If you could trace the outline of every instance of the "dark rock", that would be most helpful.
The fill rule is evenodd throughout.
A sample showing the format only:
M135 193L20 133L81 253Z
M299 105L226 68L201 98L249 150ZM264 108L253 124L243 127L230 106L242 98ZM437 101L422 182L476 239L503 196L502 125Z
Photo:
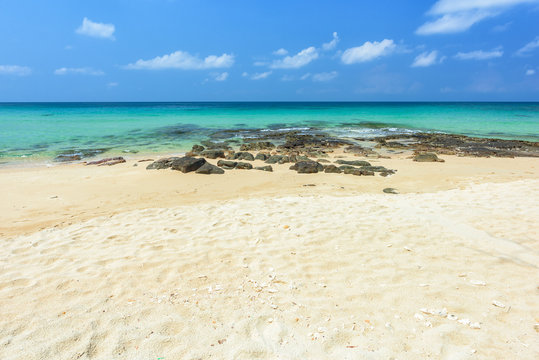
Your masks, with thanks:
M340 173L343 171L334 165L325 165L324 168L324 172L327 173Z
M163 158L156 161L150 164L145 168L148 170L155 169L157 170L166 169L171 167L173 161L180 159L179 157L171 157L169 158Z
M374 176L374 172L372 171L364 170L356 168L348 168L344 169L344 174L349 174L357 176Z
M205 150L201 152L200 151L200 156L202 156L206 158L213 159L221 158L225 158L225 154L223 150L214 149L212 150Z
M196 170L196 173L199 174L224 174L225 172L224 170L219 167L216 166L206 162L206 163Z
M290 161L290 157L286 155L283 155L279 161L277 162L280 164L289 163Z
M320 163L330 163L330 161L326 159L318 159L316 160Z
M384 193L391 194L398 194L398 191L396 189L392 188L384 188L383 191Z
M205 149L216 150L228 150L232 148L227 144L223 142L218 142L206 141L208 140L200 142L207 148Z
M255 159L253 155L251 153L247 152L237 152L236 154L235 152L233 159L235 160L239 160L254 161Z
M368 162L366 161L355 160L351 161L343 160L337 160L336 163L344 165L361 166L370 166L372 165Z
M384 176L391 175L395 173L397 171L390 169L388 169L382 166L362 166L361 169L362 170L382 173L386 173L386 175L381 175Z
M265 141L263 142L255 142L245 143L240 146L240 151L251 151L266 150L270 150L275 148L274 144L270 142Z
M54 161L59 162L64 162L75 161L80 160L84 158L94 157L107 151L111 149L105 148L99 148L97 149L78 149L66 150L59 153L54 159Z
M267 166L256 167L253 169L258 170L270 172L273 172L273 169L271 165L265 165Z
M414 156L413 161L420 162L444 162L444 160L437 157L437 155L433 153L421 153Z
M140 159L142 160L138 160L138 162L147 162L152 161L152 162L155 160L151 159Z
M236 169L248 170L253 169L253 168L252 164L243 162L238 162L236 166Z
M255 160L260 160L264 161L268 159L269 157L269 155L265 153L258 153L255 158Z
M195 171L205 164L206 160L203 158L195 158L186 156L172 161L171 166L170 166L172 170L176 170L185 173Z
M276 164L280 162L283 157L283 155L271 155L265 162L265 163L272 164Z
M196 154L198 154L205 150L204 146L203 146L196 144L192 146L191 153Z
M237 165L238 163L234 161L219 160L217 164L217 166L221 167L228 170L234 169Z
M301 161L296 163L290 167L290 170L295 170L299 173L317 173L324 170L324 168L320 163L313 161Z

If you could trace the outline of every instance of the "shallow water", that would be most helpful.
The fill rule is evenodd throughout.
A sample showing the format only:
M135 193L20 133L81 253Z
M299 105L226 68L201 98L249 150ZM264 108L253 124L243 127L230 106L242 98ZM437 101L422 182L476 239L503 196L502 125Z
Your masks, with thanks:
M407 133L415 131L435 131L485 137L539 141L539 103L344 103L249 102L243 103L0 103L0 162L27 161L50 161L59 154L80 154L85 157L97 156L103 154L133 153L137 152L148 153L186 150L194 143L207 139L224 140L222 130L237 129L263 129L270 131L285 129L300 129L304 131L321 130L343 137L371 137L394 133Z

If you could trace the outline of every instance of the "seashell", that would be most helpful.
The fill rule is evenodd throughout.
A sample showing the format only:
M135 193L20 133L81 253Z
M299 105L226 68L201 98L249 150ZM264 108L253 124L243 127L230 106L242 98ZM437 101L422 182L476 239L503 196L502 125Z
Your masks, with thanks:
M412 249L410 247L406 246L404 246L404 248L406 251L410 251L411 253Z
M274 319L270 317L269 319L268 317L268 321L267 319L268 323L272 323Z
M270 304L270 307L274 309L277 309L278 307L278 306L274 304Z
M425 324L426 327L432 327L432 323L430 321L426 321Z
M481 327L479 323L477 322L473 323L472 322L469 326L471 327L469 328L476 329L480 329Z
M441 309L443 310L438 310L436 311L436 315L443 317L446 317L447 315L447 309L445 308Z
M424 316L418 313L416 313L415 315L414 313L414 318L417 320L421 321L424 320Z
M501 302L497 300L493 300L492 303L494 306L502 308L505 308L505 304L504 304Z
M448 316L447 314L447 319L455 321L459 318L457 316L453 314L449 314Z
M471 321L468 319L461 319L457 321L460 323L466 325L470 325Z

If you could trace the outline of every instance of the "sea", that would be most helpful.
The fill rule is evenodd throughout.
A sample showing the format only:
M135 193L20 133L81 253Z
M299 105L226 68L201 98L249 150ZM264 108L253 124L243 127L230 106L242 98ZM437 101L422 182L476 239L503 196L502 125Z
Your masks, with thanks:
M0 165L37 163L54 164L59 157L79 154L83 158L101 157L117 155L175 153L186 151L194 144L204 140L221 141L229 140L242 141L242 137L252 137L265 132L293 130L306 133L313 132L322 132L345 138L371 138L391 134L408 134L416 132L436 132L495 138L539 141L539 102L362 102L171 102L133 103L124 102L120 103L0 103Z

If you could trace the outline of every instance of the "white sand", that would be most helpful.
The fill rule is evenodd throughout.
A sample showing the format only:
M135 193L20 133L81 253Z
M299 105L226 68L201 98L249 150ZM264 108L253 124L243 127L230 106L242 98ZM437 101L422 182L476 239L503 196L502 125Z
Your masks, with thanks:
M529 179L515 182L472 185L462 189L420 194L367 194L338 197L326 195L271 197L217 201L201 204L131 211L3 240L0 244L0 359L392 359L537 359L539 355L539 334L533 326L539 322L539 180Z

